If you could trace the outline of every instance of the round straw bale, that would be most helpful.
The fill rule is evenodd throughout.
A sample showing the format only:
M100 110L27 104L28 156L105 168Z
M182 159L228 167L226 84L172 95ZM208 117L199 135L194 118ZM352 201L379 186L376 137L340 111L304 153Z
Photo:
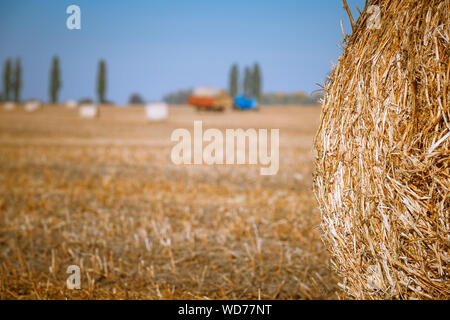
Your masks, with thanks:
M323 240L331 256L331 264L341 279L340 286L347 296L362 299L450 299L449 259L450 193L450 141L449 82L450 0L391 0L387 1L371 1L354 24L352 34L345 37L343 53L325 85L320 127L315 138L314 147L316 153L314 183L314 189L321 211ZM378 12L380 19L378 24L373 19Z

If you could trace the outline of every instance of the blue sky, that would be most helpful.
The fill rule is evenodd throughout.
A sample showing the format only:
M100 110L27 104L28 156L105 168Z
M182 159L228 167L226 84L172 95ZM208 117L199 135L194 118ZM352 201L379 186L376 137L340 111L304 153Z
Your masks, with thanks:
M21 56L23 69L23 99L34 98L48 100L49 70L52 56L56 55L60 57L63 84L59 100L76 99L86 97L95 98L96 77L98 60L102 58L107 61L108 77L107 99L120 103L126 103L131 93L139 93L147 100L159 100L167 93L196 86L227 87L229 69L232 63L238 63L242 71L244 66L259 62L263 73L263 90L272 92L312 91L318 89L317 82L322 83L332 64L336 62L341 52L339 48L342 38L339 20L343 20L345 32L350 33L348 18L340 0L160 0L107 1L77 0L0 0L0 65L2 69L6 58ZM66 25L66 9L71 3L81 7L81 30L67 30ZM355 16L357 12L355 7L364 8L364 0L347 0Z

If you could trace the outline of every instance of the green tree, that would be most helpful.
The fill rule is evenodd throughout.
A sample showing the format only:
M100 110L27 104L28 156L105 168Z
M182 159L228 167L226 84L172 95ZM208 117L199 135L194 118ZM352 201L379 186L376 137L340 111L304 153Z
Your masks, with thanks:
M252 72L250 68L248 67L246 67L244 73L244 94L246 97L250 97L252 96L253 86Z
M259 100L261 98L262 90L262 81L261 70L258 63L255 63L253 68L252 77L253 78L252 85L252 93L253 97Z
M104 60L100 60L99 63L98 69L97 88L98 101L101 103L105 103L106 101L106 85L107 87L106 78L106 63Z
M238 66L237 64L233 64L231 68L230 74L229 77L229 94L233 97L235 97L238 93L239 87L238 89L239 81L239 75Z
M11 69L12 71L11 64L11 59L8 58L5 62L3 76L3 97L5 101L9 101L10 97L10 94L12 86L12 74Z
M14 96L14 101L17 103L21 102L20 101L21 92L22 86L22 71L21 62L20 58L17 58L15 62L15 66L13 83L12 88L13 86Z
M59 59L57 56L53 56L52 64L50 74L49 94L51 103L55 104L56 103L58 102L58 96L62 85L61 81L60 72Z

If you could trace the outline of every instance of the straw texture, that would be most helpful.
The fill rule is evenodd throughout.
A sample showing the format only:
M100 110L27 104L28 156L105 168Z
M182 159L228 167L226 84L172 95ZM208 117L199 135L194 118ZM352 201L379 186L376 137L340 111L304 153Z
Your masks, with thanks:
M449 78L449 28L450 0L392 0L388 1L370 1L353 26L353 34L344 38L344 51L326 84L320 126L315 139L316 158L314 180L314 190L320 206L322 220L323 240L332 257L332 265L341 278L341 287L346 295L359 299L450 299L449 272L450 151L450 123L448 82ZM371 16L369 5L378 5L381 20L379 28L367 27Z

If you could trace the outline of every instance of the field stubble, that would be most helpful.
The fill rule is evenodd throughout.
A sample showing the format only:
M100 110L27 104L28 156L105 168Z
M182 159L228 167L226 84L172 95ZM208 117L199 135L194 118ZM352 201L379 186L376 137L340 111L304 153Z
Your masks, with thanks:
M338 298L336 280L329 270L328 255L320 240L320 217L312 191L312 139L318 125L320 107L284 107L262 108L261 112L198 113L186 107L171 108L169 120L159 123L146 122L143 108L133 107L127 108L101 107L100 119L80 119L76 110L47 106L33 114L22 110L0 111L0 261L0 299L169 299L325 299ZM170 160L171 143L170 134L175 128L186 128L193 131L193 120L203 120L203 127L226 128L280 128L280 169L275 176L259 176L259 166L241 166L173 165ZM66 270L69 265L78 265L81 269L81 290L66 289Z

